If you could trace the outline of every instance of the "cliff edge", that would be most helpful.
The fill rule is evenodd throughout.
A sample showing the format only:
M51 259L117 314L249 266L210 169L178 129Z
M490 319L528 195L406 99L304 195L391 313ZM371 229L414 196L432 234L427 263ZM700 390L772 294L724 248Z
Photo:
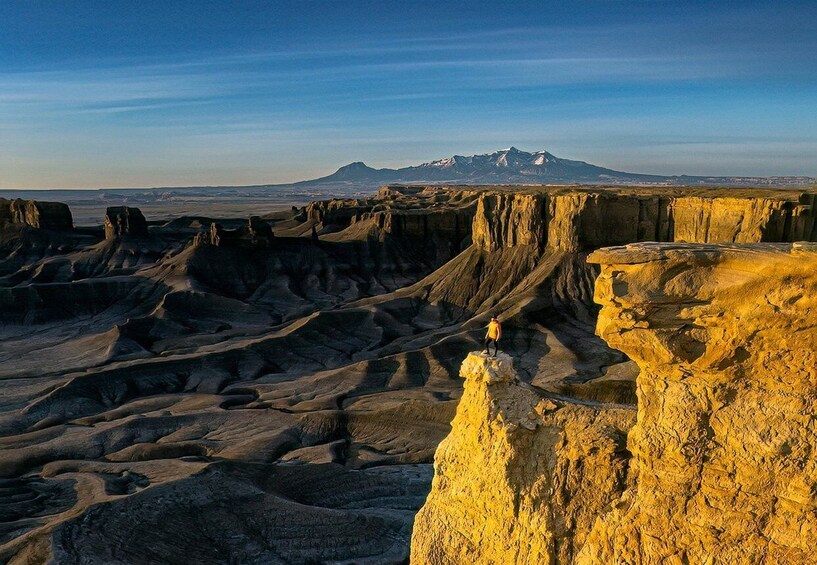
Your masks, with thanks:
M434 466L435 474L430 495L415 520L411 554L411 563L544 563L569 562L586 537L595 517L627 487L629 454L626 449L626 431L635 423L634 409L575 404L548 397L516 379L511 357L501 353L494 360L481 353L470 353L462 365L460 376L465 379L463 395L452 423L452 432L437 448Z
M637 417L625 408L549 398L514 378L511 358L490 359L471 353L462 366L465 388L449 435L437 449L432 490L414 525L412 563L812 563L817 557L811 541L817 533L817 451L817 244L670 244L644 243L597 250L587 260L601 266L594 299L602 306L596 331L612 346L625 352L639 365Z
M637 476L637 488L627 492L615 509L597 522L577 561L589 563L711 563L813 563L817 556L812 540L817 532L817 433L814 416L817 400L817 244L671 245L643 244L600 250L588 259L602 265L594 299L602 305L597 331L610 345L627 353L642 369L637 381L639 422L631 431L628 442Z

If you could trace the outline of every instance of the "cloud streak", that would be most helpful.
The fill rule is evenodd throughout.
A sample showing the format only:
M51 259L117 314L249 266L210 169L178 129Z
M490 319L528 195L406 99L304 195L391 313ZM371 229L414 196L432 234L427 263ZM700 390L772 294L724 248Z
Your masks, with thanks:
M707 7L669 2L547 4L512 4L504 10L461 9L443 3L435 10L366 9L370 24L360 26L361 7L317 2L295 8L282 3L267 22L264 3L235 21L197 20L197 13L182 23L186 33L172 36L174 22L157 13L152 21L129 22L126 17L86 22L87 34L55 23L51 36L47 25L0 7L15 25L0 40L0 185L100 185L119 168L143 167L146 184L166 184L158 174L177 162L180 171L206 166L213 184L238 182L231 176L240 168L256 182L300 179L332 165L360 159L392 165L523 143L620 168L633 163L649 166L639 155L649 155L659 167L685 157L692 173L713 165L714 158L692 149L702 146L750 174L767 173L817 174L815 160L806 158L817 137L817 60L817 38L810 29L816 9L807 2L793 8L751 2ZM324 9L319 21L299 12ZM764 159L755 148L767 142L770 156ZM791 158L781 158L780 149L790 143ZM741 157L739 147L756 158L752 163Z

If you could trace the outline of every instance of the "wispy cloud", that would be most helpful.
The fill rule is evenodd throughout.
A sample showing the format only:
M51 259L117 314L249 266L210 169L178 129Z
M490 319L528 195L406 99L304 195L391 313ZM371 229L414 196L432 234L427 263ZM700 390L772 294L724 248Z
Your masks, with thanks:
M21 34L10 57L0 36L0 182L23 184L25 178L58 185L68 171L76 183L125 170L144 170L147 184L163 184L158 176L174 171L224 171L214 182L234 182L237 169L246 181L293 180L284 177L301 167L303 177L315 172L315 163L365 159L376 165L400 165L445 155L527 143L616 167L649 164L632 156L648 155L662 166L686 158L713 167L707 151L750 169L736 147L756 157L759 166L778 173L781 162L792 172L816 173L813 159L804 157L817 139L817 63L814 59L813 7L746 3L702 7L663 2L598 2L579 6L517 5L514 10L442 9L406 11L389 17L389 6L370 14L374 21L364 27L353 9L343 21L311 20L299 13L267 21L252 12L231 31L225 22L206 23L194 41L185 34L163 44L167 34L140 21L135 37L117 36L118 17L84 37L60 26L50 39L64 42L65 54L33 40L33 33ZM799 171L791 159L761 157L750 140L756 132L776 157L788 143L802 165ZM128 40L135 49L72 49L84 41L94 45L104 35L112 46Z

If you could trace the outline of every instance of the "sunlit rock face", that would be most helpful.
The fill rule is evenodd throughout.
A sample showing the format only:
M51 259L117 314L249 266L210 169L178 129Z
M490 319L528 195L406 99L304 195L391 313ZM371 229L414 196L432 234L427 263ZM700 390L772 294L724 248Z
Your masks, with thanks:
M473 242L485 251L530 244L541 249L570 252L643 241L716 243L814 240L817 236L817 218L814 206L815 194L762 190L752 191L646 189L612 190L565 188L546 191L488 192L480 196L473 225Z
M10 200L0 198L0 228L10 225L25 226L35 228L54 230L69 230L73 228L73 220L69 207L63 203L16 199Z
M580 404L551 399L517 380L511 357L501 353L495 360L481 353L471 353L463 363L460 374L466 381L450 435L439 445L435 458L435 476L430 495L415 519L411 563L569 563L604 507L620 496L627 486L629 454L625 446L627 430L635 423L634 409Z
M475 245L487 251L494 251L503 247L513 247L521 245L534 245L542 249L546 240L546 195L540 194L491 193L480 197L474 221L472 238Z
M449 436L440 444L435 457L435 475L430 496L416 518L412 541L412 563L580 563L584 564L729 563L814 563L817 557L812 541L817 533L817 429L814 424L817 404L817 245L812 243L776 244L699 244L647 243L601 249L588 258L601 267L594 298L602 307L596 330L610 345L623 351L639 365L637 415L623 407L544 396L539 390L517 381L509 357L490 358L472 353L463 364L464 391Z
M723 245L694 246L645 244L599 250L589 260L603 265L594 296L602 306L597 331L611 345L625 352L638 364L638 422L628 437L637 483L609 513L602 514L579 555L580 563L813 563L817 557L813 542L817 529L817 430L814 425L817 402L817 247L813 244Z

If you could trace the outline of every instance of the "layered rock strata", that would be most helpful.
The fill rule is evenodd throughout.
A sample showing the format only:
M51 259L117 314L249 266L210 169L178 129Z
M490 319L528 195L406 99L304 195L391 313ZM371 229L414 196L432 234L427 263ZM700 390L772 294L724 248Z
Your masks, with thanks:
M362 199L336 199L313 202L304 207L298 218L316 225L321 230L331 230L343 229L360 222L373 221L384 233L399 237L420 237L443 236L461 239L470 233L479 190L472 189L462 189L442 187L416 187L386 186L381 189L374 198Z
M595 517L626 488L629 454L625 448L626 432L636 420L634 410L573 403L548 398L517 380L510 357L501 353L496 360L474 352L465 359L460 374L465 380L464 391L452 424L452 432L438 447L435 458L435 475L430 495L415 519L411 563L569 563L587 535Z
M609 513L601 516L577 560L584 563L813 563L817 558L813 540L817 530L817 433L817 246L812 244L741 246L682 246L647 244L600 250L589 258L603 266L594 297L602 306L597 331L608 343L628 354L642 369L638 379L638 423L628 437L638 484Z
M530 190L515 192L487 191L480 196L474 219L472 240L479 248L489 251L521 245L534 245L540 248L571 252L642 241L714 243L817 240L817 214L815 193L766 190L726 191L715 189L688 189L683 191L666 189L646 189L614 190L575 189Z
M450 434L440 445L435 456L435 477L429 498L417 517L412 540L412 563L748 563L806 564L817 560L812 541L817 530L817 427L817 245L808 243L703 245L643 243L595 251L589 260L602 266L594 297L602 306L597 329L602 338L631 357L639 365L637 424L632 413L612 405L578 404L550 398L514 380L509 357L493 360L471 354L461 368L466 384Z

